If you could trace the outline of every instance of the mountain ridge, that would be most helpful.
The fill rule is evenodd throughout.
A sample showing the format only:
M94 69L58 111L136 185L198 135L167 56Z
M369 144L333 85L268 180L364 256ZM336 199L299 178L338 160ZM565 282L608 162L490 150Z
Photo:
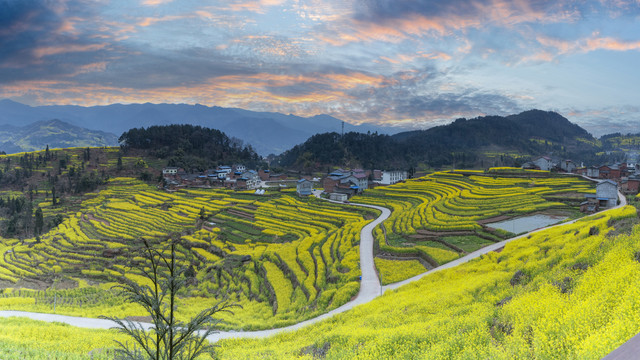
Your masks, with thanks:
M422 163L434 167L456 164L463 167L512 166L520 164L523 158L546 154L552 154L561 158L592 162L597 156L597 141L589 132L554 112L533 109L517 114L505 116L486 116L469 119L460 118L449 124L438 126L425 130L417 130L398 133L394 135L346 133L343 137L336 133L319 134L283 153L279 158L279 165L286 167L291 166L310 171L332 166L352 165L367 168L410 168ZM498 154L500 158L492 160L488 153Z
M121 134L132 128L146 127L155 125L188 124L217 129L248 144L252 144L257 152L264 155L281 153L306 140L314 134L341 130L343 120L324 114L307 117L302 117L290 114L286 115L274 112L257 112L243 109L195 104L154 104L150 103L138 104L114 104L86 107L74 105L61 105L29 106L8 99L0 100L0 124L13 125L22 125L38 121L56 118L77 126L81 126L89 129ZM352 125L345 122L345 131L373 132L388 133L397 132L396 128L371 125ZM277 139L272 135L277 134Z

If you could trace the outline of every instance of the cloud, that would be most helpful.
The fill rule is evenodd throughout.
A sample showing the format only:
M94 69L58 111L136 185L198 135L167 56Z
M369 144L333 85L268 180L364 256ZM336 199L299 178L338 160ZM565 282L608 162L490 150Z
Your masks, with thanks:
M173 2L175 0L143 0L142 3L142 5L149 6L156 6L165 4Z
M607 134L618 132L623 134L630 133L637 133L640 126L640 107L636 106L617 106L615 107L605 107L597 109L570 109L566 111L568 117L572 122L576 122L597 137Z
M14 81L31 79L64 77L83 69L85 73L90 68L85 65L105 61L110 55L106 52L117 50L101 36L103 32L99 30L87 33L79 29L88 23L95 24L92 20L94 14L79 1L69 1L59 2L27 0L23 1L0 1L0 81L0 85ZM67 14L72 12L73 16Z
M530 23L543 24L574 21L580 16L580 12L572 6L563 2L540 0L454 0L450 1L430 0L371 0L358 2L350 16L326 25L317 32L318 39L335 46L341 46L353 42L371 42L375 41L398 42L411 38L436 37L449 36L456 32L464 33L470 29L503 28L512 28L518 25Z
M573 54L583 54L601 50L623 52L640 50L640 40L636 40L628 41L606 36L601 36L597 31L592 35L574 40L568 40L542 35L536 36L536 41L542 48L538 49L535 53L522 57L519 62L546 62L555 61L558 57Z

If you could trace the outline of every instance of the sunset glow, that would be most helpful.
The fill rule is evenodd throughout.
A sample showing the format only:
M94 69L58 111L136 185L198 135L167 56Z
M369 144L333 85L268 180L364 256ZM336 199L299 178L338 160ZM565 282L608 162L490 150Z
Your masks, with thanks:
M31 105L65 104L90 105L155 102L202 104L310 116L325 113L353 123L367 122L413 128L425 128L455 119L488 114L509 114L533 108L558 111L595 134L638 131L640 112L636 91L640 76L637 66L640 62L640 2L632 0L601 1L465 0L444 1L423 0L336 1L332 0L241 0L209 1L149 0L88 2L84 1L0 0L0 96Z

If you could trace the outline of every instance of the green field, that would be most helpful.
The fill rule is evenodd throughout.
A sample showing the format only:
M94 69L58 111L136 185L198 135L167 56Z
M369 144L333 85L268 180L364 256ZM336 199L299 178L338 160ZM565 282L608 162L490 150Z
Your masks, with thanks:
M483 247L515 235L504 231L487 227L485 222L492 218L509 218L550 211L562 213L571 217L581 216L576 207L586 193L594 193L594 184L579 177L571 176L554 176L547 173L520 171L511 176L475 171L437 172L424 177L385 187L378 187L352 199L356 202L385 206L393 210L393 214L375 233L377 240L377 253L384 255L387 259L413 257L421 259L427 268L435 267ZM406 277L414 276L416 272L407 272Z

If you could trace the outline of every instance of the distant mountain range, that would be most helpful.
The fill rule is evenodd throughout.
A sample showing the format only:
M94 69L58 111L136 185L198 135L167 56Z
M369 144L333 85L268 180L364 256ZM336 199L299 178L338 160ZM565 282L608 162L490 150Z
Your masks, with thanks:
M0 126L0 151L11 153L40 150L44 149L47 145L51 148L115 146L118 144L118 137L111 133L83 128L56 119L54 120L40 121L29 124L25 126L18 126L6 125Z
M85 128L113 133L119 135L132 128L148 127L153 125L190 124L221 130L229 136L237 138L250 145L261 155L278 154L306 140L314 134L334 131L341 132L342 121L327 115L319 115L311 117L303 117L267 112L256 112L240 109L181 104L153 104L149 103L124 105L120 104L86 107L66 105L44 106L31 107L11 100L0 100L0 126L22 126L39 121L57 119ZM345 131L389 133L397 132L395 128L370 125L355 126L345 122Z

